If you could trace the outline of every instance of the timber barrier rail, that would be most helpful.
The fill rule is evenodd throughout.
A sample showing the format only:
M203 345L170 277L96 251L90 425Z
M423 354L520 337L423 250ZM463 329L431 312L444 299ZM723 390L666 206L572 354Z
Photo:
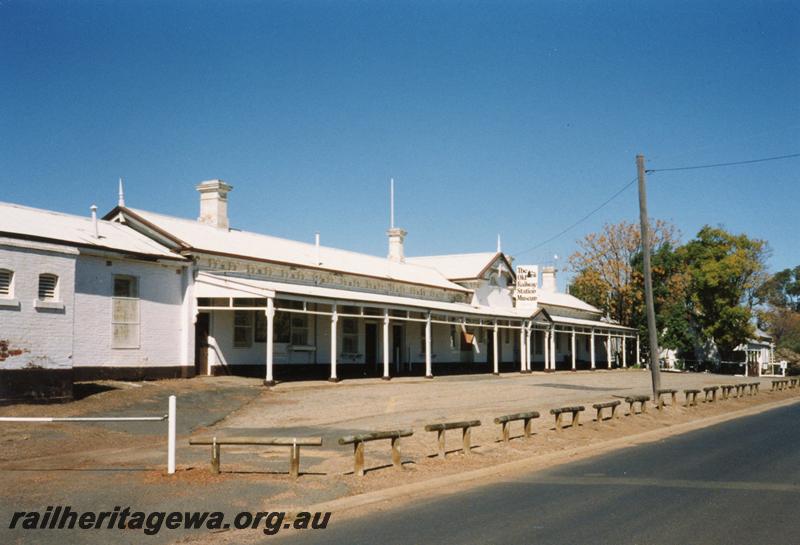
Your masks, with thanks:
M176 445L176 396L170 394L168 402L167 414L159 416L130 416L118 417L106 416L84 417L0 417L0 422L31 423L57 423L80 422L114 423L131 422L160 422L167 421L167 474L174 474L176 465L175 455Z

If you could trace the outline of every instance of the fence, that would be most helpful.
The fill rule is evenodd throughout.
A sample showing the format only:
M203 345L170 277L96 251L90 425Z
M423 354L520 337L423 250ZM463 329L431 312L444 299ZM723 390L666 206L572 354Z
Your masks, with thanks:
M170 395L168 403L168 411L166 415L160 416L106 417L0 417L0 422L56 423L69 422L160 422L166 420L168 424L167 437L167 470L168 474L174 474L176 463L175 459L176 437L176 396Z

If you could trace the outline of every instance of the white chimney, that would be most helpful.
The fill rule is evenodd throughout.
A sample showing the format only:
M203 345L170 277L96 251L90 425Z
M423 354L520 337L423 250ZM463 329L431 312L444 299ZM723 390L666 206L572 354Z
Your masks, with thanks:
M220 179L216 179L202 182L195 187L200 194L200 214L198 218L198 222L224 229L229 229L227 194L234 188Z
M555 267L551 266L543 266L541 273L541 277L542 283L541 290L544 292L554 293L557 292L556 273Z
M93 226L94 238L100 238L99 231L97 212L98 207L93 204L90 207L92 224Z
M389 252L388 257L391 261L400 262L405 262L404 253L404 239L408 232L400 228L392 228L387 231L387 233L389 240Z

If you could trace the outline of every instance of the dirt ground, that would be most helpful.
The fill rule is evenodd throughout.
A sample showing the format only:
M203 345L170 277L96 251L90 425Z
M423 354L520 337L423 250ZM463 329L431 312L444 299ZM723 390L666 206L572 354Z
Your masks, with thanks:
M800 388L771 393L768 379L762 379L761 394L685 408L681 392L677 404L659 412L651 406L647 414L629 415L624 401L615 420L596 422L591 404L650 392L650 374L640 369L590 372L455 376L434 379L357 380L334 384L320 382L286 383L267 390L255 379L223 377L138 383L104 382L81 386L82 398L64 405L17 405L0 408L0 415L82 416L87 415L156 415L165 413L168 394L178 396L178 473L172 477L165 474L165 424L4 424L0 432L0 469L5 485L0 491L0 505L34 509L43 505L70 504L98 510L124 504L150 510L170 505L181 510L291 510L344 497L601 442L800 395ZM324 447L301 450L301 478L295 482L288 477L287 448L223 447L221 475L212 475L208 468L210 448L188 446L188 437L207 436L322 436ZM366 449L367 474L364 478L352 475L352 447L338 445L337 438L351 433L412 427L414 435L401 441L403 471L391 468L389 441L369 443ZM481 419L482 425L473 430L471 456L462 454L459 431L447 432L449 454L444 461L437 456L436 434L424 432L424 425L432 422ZM753 381L742 377L688 374L662 374L662 387L679 389ZM513 423L511 443L503 443L493 417L534 409L542 415L533 423L534 437L523 439L521 423ZM555 432L550 408L580 404L586 407L578 427ZM167 542L179 536L158 535L158 542Z

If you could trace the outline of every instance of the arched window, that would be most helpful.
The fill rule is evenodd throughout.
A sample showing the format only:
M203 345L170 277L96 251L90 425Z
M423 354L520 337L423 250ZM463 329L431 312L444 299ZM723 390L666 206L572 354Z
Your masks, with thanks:
M44 273L39 275L38 295L38 299L42 301L52 301L57 300L58 276L54 274Z
M0 297L13 297L13 278L14 274L13 271L6 269L0 269Z

